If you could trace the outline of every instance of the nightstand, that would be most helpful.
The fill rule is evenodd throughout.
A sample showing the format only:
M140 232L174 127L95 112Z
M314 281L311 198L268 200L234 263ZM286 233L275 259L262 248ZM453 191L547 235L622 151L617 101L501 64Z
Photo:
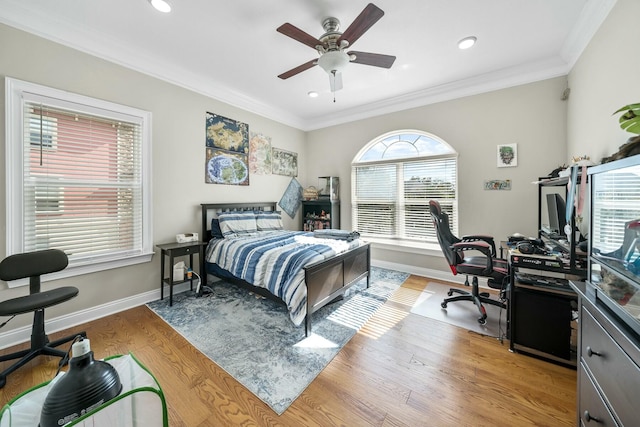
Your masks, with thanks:
M169 305L172 306L173 292L173 286L177 283L183 283L189 280L192 291L193 289L193 277L178 282L174 282L173 277L174 258L189 255L189 266L193 272L193 255L197 253L200 271L204 270L204 242L198 241L199 242L175 243L177 242L156 245L161 251L161 301L164 297L164 288L165 284L169 285ZM169 277L165 279L165 257L169 256ZM203 278L201 273L201 286L205 285L206 276Z

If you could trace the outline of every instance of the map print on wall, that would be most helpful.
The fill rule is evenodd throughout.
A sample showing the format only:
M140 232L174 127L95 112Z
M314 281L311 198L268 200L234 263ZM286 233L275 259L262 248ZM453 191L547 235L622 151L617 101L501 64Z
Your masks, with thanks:
M296 213L300 207L302 197L303 189L299 182L293 177L290 182L281 199L278 204L292 219L295 217Z
M272 150L272 173L275 174L288 176L297 177L298 173L297 157L297 153L279 149L274 147Z
M217 150L207 147L206 150L206 160L205 183L209 183L235 185L249 185L249 175L247 165L247 156L242 154L229 152L222 150Z
M251 174L262 175L266 175L271 174L271 138L261 134L250 132L249 149L249 169Z
M248 165L249 143L249 129L247 124L207 112L206 117L206 148L205 183L236 185L249 185L249 170Z
M249 128L247 124L240 122L221 116L207 112L206 123L206 146L219 149L247 154L249 150Z

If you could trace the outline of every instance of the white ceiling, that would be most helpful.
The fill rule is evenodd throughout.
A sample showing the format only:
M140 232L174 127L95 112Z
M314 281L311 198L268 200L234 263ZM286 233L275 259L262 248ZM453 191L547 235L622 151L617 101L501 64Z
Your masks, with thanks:
M159 13L144 0L0 0L0 22L41 36L160 78L303 130L309 130L445 100L567 74L577 58L617 0L374 0L386 14L353 45L354 50L397 56L391 70L351 63L343 73L344 89L331 95L327 73L317 66L287 80L278 79L277 75L317 57L315 50L277 32L276 28L286 21L317 38L323 33L321 22L327 16L338 17L343 32L366 5L367 1L341 0L168 0L174 9L168 14ZM457 41L471 34L479 39L477 45L465 52L456 48ZM308 91L318 91L320 96L314 99L307 97Z

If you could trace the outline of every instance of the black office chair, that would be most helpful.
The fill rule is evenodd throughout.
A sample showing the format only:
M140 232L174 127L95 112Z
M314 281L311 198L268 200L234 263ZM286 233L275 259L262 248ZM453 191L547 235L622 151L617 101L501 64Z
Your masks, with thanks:
M504 299L504 293L508 279L508 270L507 261L496 257L496 249L493 237L484 235L471 235L458 238L451 233L448 216L441 208L440 204L434 200L430 200L430 212L440 246L454 275L465 274L465 285L469 286L468 276L472 276L471 292L457 288L449 288L448 297L441 304L441 308L446 308L448 303L456 301L472 301L477 307L481 316L477 319L480 324L486 324L487 313L483 303L494 305L499 307L506 308L506 303L490 298L489 292L479 292L478 276L489 278L487 282L489 287L501 290L500 299ZM467 257L463 251L479 251L482 255ZM455 293L460 295L451 296Z
M30 277L30 294L0 302L0 316L13 316L30 312L34 313L30 348L7 355L0 356L0 362L16 359L21 359L0 373L0 388L4 387L8 375L34 358L39 355L48 355L62 357L59 366L64 366L67 362L67 352L53 348L72 340L79 335L86 337L86 333L82 332L50 342L44 328L44 309L74 298L78 293L78 289L70 286L57 288L40 292L40 275L61 271L68 266L68 258L63 251L55 249L49 249L40 251L11 255L0 262L0 280L9 281Z

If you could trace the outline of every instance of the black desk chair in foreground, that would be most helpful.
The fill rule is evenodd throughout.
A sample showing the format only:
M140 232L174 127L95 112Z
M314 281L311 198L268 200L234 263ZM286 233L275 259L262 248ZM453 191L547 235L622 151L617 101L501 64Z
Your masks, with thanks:
M0 362L10 360L21 359L0 373L0 388L4 387L8 375L34 358L39 355L48 355L61 357L60 367L67 363L67 352L53 348L65 343L70 342L78 335L86 336L86 332L82 332L50 342L44 328L44 309L74 298L78 293L78 289L74 287L61 287L41 292L40 287L40 276L62 270L68 266L68 258L63 251L55 249L49 249L40 251L11 255L0 262L0 280L9 281L25 278L30 278L30 295L23 296L0 302L0 316L13 316L26 313L34 312L30 348L7 355L0 356Z
M487 283L490 288L505 290L508 277L508 268L507 261L496 257L496 249L493 237L482 235L472 235L459 238L453 235L451 231L447 214L443 212L439 203L434 200L430 200L430 212L439 243L454 275L465 274L465 285L469 286L468 275L473 276L471 292L456 288L449 288L448 297L441 304L441 308L446 308L448 303L456 301L472 301L477 307L480 313L478 321L481 325L486 323L487 314L483 303L494 305L499 307L506 308L506 304L490 297L489 292L479 292L478 276L489 278ZM474 251L481 253L477 256L466 256L465 251ZM451 296L455 293L460 295Z

